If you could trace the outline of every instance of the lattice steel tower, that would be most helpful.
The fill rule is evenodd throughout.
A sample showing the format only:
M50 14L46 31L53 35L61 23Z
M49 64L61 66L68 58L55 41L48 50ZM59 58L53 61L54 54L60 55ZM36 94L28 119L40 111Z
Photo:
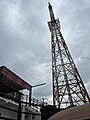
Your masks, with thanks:
M65 108L71 106L69 107L76 105L81 105L81 104L90 102L90 99L86 89L81 78L74 62L71 56L67 46L60 30L60 24L59 19L55 19L55 18L51 4L49 2L49 7L48 5L51 20L48 24L51 34L51 38L52 56L52 70L53 88L53 104L59 108Z

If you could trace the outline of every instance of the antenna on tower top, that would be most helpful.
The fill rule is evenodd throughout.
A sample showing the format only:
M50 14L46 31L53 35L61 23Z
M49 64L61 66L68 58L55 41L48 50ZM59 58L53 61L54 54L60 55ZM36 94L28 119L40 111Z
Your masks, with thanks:
M48 7L51 8L53 7L51 5L49 1L48 3Z
M55 20L54 13L52 8L52 4L51 6L50 2L48 2L48 6L50 15L51 21L54 21Z

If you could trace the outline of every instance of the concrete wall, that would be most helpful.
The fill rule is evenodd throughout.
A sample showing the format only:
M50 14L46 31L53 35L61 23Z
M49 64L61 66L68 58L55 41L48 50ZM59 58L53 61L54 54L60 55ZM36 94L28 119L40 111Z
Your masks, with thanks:
M25 120L41 120L41 115L37 115L42 113L40 112L35 109L30 107L26 107L25 110L25 111L29 112L36 113L36 115L32 114L34 115L30 114L32 115L27 115L25 116Z
M2 108L0 108L1 117L3 117L15 119L17 118L17 113L16 113L12 111L7 110Z
M22 113L21 119L24 120L41 120L41 115L35 115L38 114L39 114L41 113L36 110L30 107L22 106L22 112L26 112L30 113L34 112L32 113L37 113L34 115L30 114L25 114L27 115L23 114ZM0 107L1 118L2 117L4 117L13 119L17 119L17 112L11 111ZM8 108L13 109L17 111L18 109L18 104L17 104L13 102L8 100L9 101L1 100L0 101L0 105ZM0 118L0 120L1 120L1 119Z
M6 110L6 109L0 108L1 117L6 117L6 118L17 119L17 113L9 110ZM26 116L25 114L22 114L21 120L41 120L41 115L32 115L32 114L27 114ZM23 112L27 112L25 109L25 108L22 109L23 110ZM32 112L32 111L28 111L28 112ZM24 109L24 110L23 109ZM1 119L0 120L1 120Z
M0 105L1 106L12 109L17 109L18 108L17 104L12 101L9 100L4 98L0 97ZM15 119L17 118L17 113L3 108L1 107L0 106L0 110L1 117L3 117Z
M38 116L35 116L35 118L31 120L41 120L41 116L40 115L36 115Z

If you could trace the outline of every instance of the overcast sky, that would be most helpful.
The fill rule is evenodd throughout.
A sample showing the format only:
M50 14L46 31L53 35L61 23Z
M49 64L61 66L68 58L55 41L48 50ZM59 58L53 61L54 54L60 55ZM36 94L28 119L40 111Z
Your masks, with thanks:
M4 65L10 69L30 84L35 85L41 83L46 82L46 85L41 87L33 88L33 96L40 99L43 98L48 98L49 103L52 99L52 91L51 70L51 57L50 32L48 28L47 21L51 20L50 19L48 9L48 0L4 0L0 0L0 66ZM51 2L56 18L60 19L62 33L69 48L71 54L77 66L84 83L85 83L90 96L90 52L89 54L90 48L90 0L49 0Z

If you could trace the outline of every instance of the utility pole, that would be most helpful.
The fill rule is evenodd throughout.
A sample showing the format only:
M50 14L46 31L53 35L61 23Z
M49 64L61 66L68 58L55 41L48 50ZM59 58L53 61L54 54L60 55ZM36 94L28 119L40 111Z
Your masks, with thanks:
M60 24L59 19L55 19L55 18L51 4L49 3L48 7L49 9L50 17L51 21L49 22L48 23L49 29L51 33L51 43L52 61L52 72L53 90L53 105L57 106L59 108L64 108L71 107L77 105L81 105L81 104L90 102L90 100L89 96L85 87L78 71L70 53L67 46L65 41L60 30Z

